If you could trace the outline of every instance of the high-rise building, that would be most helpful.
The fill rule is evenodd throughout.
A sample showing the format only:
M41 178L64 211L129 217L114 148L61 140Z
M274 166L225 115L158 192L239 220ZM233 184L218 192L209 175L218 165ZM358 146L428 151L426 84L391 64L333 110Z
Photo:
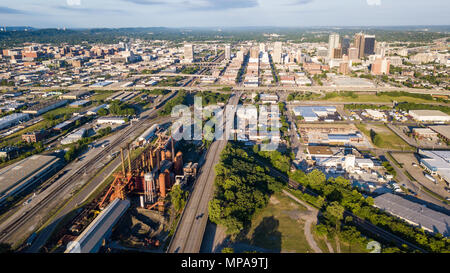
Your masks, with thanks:
M339 68L338 72L344 75L350 74L349 73L349 63L347 62L341 62L339 66Z
M194 46L191 44L185 44L184 47L184 59L188 62L193 62L194 60Z
M348 59L354 61L359 59L358 55L359 53L359 52L358 48L354 47L352 47L348 49Z
M274 46L273 57L273 62L276 63L282 63L282 42L275 42Z
M266 45L264 43L260 43L259 48L260 52L266 52Z
M350 47L350 39L346 37L342 39L342 47L341 45L342 50L342 54L344 55L348 55L348 50Z
M252 47L250 50L250 58L253 59L257 59L259 58L259 54L260 52L258 47Z
M333 51L333 53L331 57L335 59L341 59L342 57L342 49L340 48L334 48Z
M225 53L225 58L226 60L230 60L231 58L231 47L228 43L226 46L225 44L225 51L224 49Z
M371 73L374 75L383 75L383 74L387 75L389 74L390 66L390 60L389 60L385 58L381 59L382 58L377 58L371 67Z
M375 35L365 35L364 38L364 56L372 55L375 54Z
M297 63L302 63L302 53L300 49L297 50L296 59Z
M330 34L329 39L328 52L329 52L328 56L329 58L333 58L333 51L334 49L339 47L339 34Z
M386 42L376 42L375 50L375 54L381 56L379 57L384 58L386 53Z
M363 33L359 33L354 36L354 45L358 50L358 59L364 57L365 40L365 36Z

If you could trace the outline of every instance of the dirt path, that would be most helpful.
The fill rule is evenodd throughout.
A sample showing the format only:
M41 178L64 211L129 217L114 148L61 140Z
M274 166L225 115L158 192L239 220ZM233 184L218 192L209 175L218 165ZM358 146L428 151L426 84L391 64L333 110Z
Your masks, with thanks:
M337 251L337 253L341 253L340 242L337 236L336 235L335 239Z
M333 248L331 244L327 239L326 236L324 239L326 244L329 251L329 253L334 253L334 252Z
M305 202L297 198L285 190L283 190L283 193L290 198L307 208L310 213L307 215L302 216L302 217L305 221L304 232L306 239L308 243L315 253L323 253L323 252L318 246L311 231L311 228L312 224L316 225L317 221L317 218L318 210L312 207Z

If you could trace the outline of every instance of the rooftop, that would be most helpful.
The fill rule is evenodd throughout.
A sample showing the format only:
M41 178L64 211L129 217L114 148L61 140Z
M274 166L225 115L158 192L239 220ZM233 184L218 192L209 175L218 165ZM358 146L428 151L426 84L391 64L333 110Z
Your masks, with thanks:
M444 214L434 210L430 209L423 205L412 202L397 195L386 193L375 198L374 201L375 206L392 214L423 227L433 232L438 232L446 236L450 236L450 216Z

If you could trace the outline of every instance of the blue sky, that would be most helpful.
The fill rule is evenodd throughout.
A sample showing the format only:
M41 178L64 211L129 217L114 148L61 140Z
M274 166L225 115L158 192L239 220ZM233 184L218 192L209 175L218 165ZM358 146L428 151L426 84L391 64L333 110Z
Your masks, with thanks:
M450 1L444 0L299 0L1 0L0 5L0 25L13 26L56 27L148 27L156 26L183 27L207 26L211 27L230 26L292 26L296 27L313 26L375 26L398 25L450 25L450 20L448 14L450 7Z

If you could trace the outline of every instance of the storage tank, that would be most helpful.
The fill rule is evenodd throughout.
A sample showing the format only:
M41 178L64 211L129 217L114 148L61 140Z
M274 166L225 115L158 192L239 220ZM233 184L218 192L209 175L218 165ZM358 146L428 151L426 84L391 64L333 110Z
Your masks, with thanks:
M152 138L154 137L156 131L159 127L159 124L155 124L152 126L143 133L138 139L138 141L142 141L147 142Z

